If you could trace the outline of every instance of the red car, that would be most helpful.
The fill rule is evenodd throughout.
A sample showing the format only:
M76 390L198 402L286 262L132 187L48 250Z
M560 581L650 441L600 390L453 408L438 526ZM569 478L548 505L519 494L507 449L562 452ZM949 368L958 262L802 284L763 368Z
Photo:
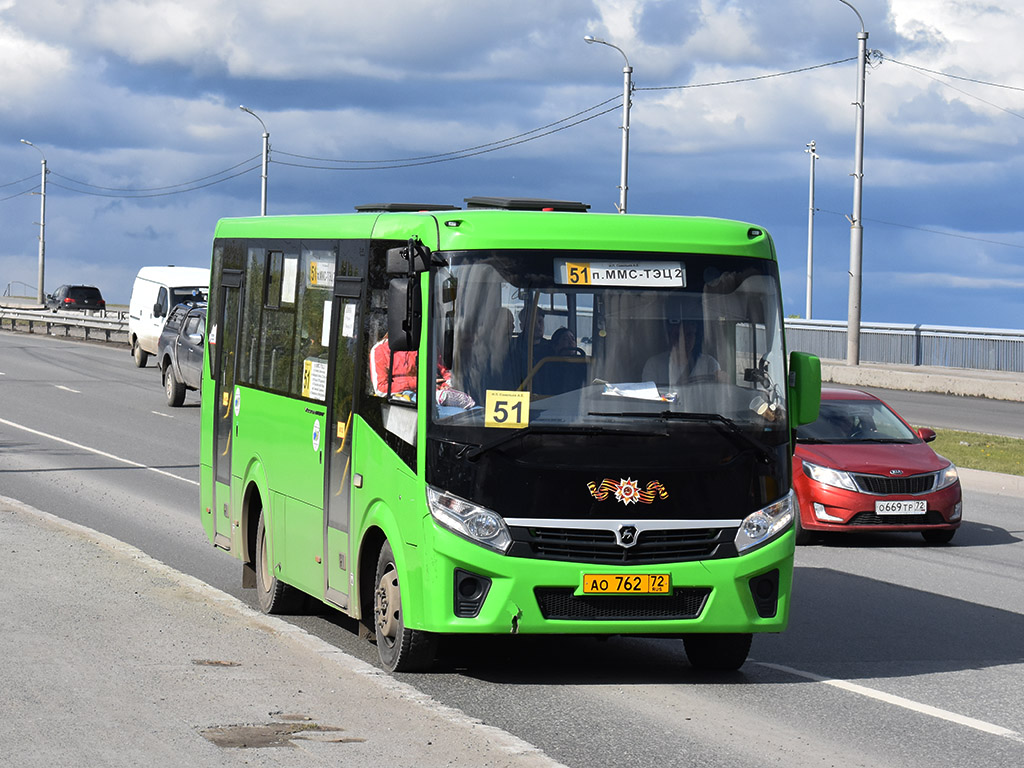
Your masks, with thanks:
M928 443L935 439L935 431L925 428L914 429L881 400L863 391L823 388L818 421L797 428L792 478L801 509L796 522L797 543L808 543L817 533L863 531L919 531L927 543L949 543L961 523L962 497L957 471L952 463L935 453Z

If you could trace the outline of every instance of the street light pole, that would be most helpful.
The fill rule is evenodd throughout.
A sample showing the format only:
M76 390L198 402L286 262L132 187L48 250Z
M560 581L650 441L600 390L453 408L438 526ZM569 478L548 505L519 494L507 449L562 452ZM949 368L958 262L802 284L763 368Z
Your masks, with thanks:
M863 19L854 6L846 0L838 0L852 9L861 23L861 30L858 34L858 91L855 105L857 109L855 148L854 190L853 211L850 221L850 282L849 287L847 365L859 365L860 351L860 337L863 237L861 210L862 198L865 87L867 50L866 45L868 34L865 30Z
M239 105L241 110L248 113L257 119L260 123L263 129L262 140L262 158L261 189L261 216L267 216L267 195L268 173L269 151L269 133L262 119L253 111L243 105Z
M46 189L47 162L42 150L28 140L21 139L20 142L34 148L39 152L42 158L41 163L41 179L40 194L41 200L39 228L40 226L38 258L37 293L37 300L39 304L45 304L44 279L45 247L45 211Z
M628 168L629 133L629 120L632 85L632 68L624 51L617 46L601 39L588 35L583 38L588 44L599 43L618 50L625 60L625 65L623 69L623 117L620 186L620 198L617 206L618 212L623 214L627 212Z
M806 304L805 319L811 319L812 315L813 256L813 237L815 206L814 196L815 192L815 162L818 158L815 141L811 140L806 146L805 152L810 155L809 209L808 224L807 266L806 287Z

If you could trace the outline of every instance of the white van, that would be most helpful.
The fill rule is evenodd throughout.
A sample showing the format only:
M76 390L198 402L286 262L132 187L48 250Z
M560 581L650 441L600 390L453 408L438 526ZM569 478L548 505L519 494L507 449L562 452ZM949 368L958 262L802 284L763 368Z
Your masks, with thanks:
M129 306L129 344L137 367L145 367L149 355L156 355L159 337L171 307L182 302L201 298L205 300L209 287L209 270L205 268L168 266L164 267L153 266L141 268L134 283Z

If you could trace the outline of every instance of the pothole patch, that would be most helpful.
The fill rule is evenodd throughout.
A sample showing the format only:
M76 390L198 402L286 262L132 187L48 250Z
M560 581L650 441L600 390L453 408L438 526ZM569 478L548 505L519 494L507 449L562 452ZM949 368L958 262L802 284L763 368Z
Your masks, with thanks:
M324 743L357 743L366 742L364 738L340 736L344 729L337 727L320 725L307 717L298 715L282 716L289 722L273 722L261 724L241 724L216 726L200 730L201 735L209 741L222 748L256 748L295 747L294 740L306 740Z

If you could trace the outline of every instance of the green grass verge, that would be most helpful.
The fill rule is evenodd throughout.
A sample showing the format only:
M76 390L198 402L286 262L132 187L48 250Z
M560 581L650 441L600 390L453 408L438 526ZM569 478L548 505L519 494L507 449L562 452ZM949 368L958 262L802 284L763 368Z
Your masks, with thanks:
M1024 439L943 429L935 430L938 438L930 444L934 450L960 467L1024 476Z

